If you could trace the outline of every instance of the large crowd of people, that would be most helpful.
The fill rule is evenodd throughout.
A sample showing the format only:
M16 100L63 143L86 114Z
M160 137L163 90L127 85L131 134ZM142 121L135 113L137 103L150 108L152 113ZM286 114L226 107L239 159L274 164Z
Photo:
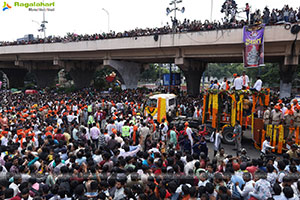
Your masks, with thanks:
M0 116L1 133L0 160L0 199L25 200L30 199L41 200L104 199L125 200L129 199L152 200L166 199L175 200L183 199L220 200L226 199L291 200L298 200L300 193L300 153L296 144L291 144L291 149L280 158L268 153L272 148L267 138L262 151L265 156L250 158L245 149L241 149L241 153L237 155L228 155L221 144L222 132L215 133L214 144L215 156L211 158L208 154L209 150L202 130L195 130L187 123L180 129L173 125L171 116L167 116L159 124L150 116L144 115L143 108L147 92L142 90L127 90L120 93L112 93L104 95L91 89L87 89L69 94L61 94L54 90L31 95L6 93L1 93L0 101L1 105ZM178 114L200 118L201 98L187 98L179 94L178 99Z
M225 17L220 21L216 21L210 22L208 19L203 22L200 20L194 20L184 19L183 21L179 21L176 19L172 19L172 25L168 24L162 27L158 28L137 28L133 30L128 31L120 32L111 31L110 33L94 34L82 34L68 33L65 37L59 36L50 36L46 38L35 38L34 40L6 41L0 41L0 46L23 45L31 44L52 43L63 43L84 41L88 41L108 39L118 38L135 37L168 34L175 32L177 33L188 32L206 31L213 30L218 30L240 28L248 24L259 24L263 23L267 25L274 25L278 23L285 22L294 23L300 20L300 9L296 10L292 8L287 5L280 9L274 9L271 11L266 7L262 13L259 9L250 13L250 6L247 4L245 9L242 11L246 13L246 18L241 20L237 20L237 4L231 0L227 0L224 4L222 8L222 12L225 12Z

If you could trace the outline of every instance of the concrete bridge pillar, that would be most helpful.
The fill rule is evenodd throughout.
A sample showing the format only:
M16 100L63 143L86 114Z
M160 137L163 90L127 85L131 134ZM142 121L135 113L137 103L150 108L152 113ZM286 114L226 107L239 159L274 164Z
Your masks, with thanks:
M94 74L97 68L98 66L99 68L99 64L100 63L96 62L74 61L75 62L67 62L65 63L66 71L68 71L74 82L75 87L76 89L80 89L88 87L90 87L90 84L93 79Z
M7 69L1 69L7 76L9 80L9 87L12 88L19 88L24 87L24 79L28 71L25 69L11 69L5 68Z
M60 70L53 70L50 69L46 70L32 70L31 73L33 73L35 75L37 83L37 87L39 88L42 88L54 86L55 82L54 82L58 75L58 71Z
M291 96L292 88L292 83L295 72L296 73L299 62L300 46L298 45L288 45L286 48L286 54L284 58L284 62L283 66L281 63L280 68L280 98L290 97Z
M125 84L127 90L128 89L133 89L137 88L138 84L139 76L140 78L141 72L142 64L138 63L121 61L113 60L104 60L103 63L104 66L107 66L113 68L118 72L121 77L123 83Z
M200 92L200 88L201 78L203 73L206 69L207 65L207 63L199 61L193 60L189 60L182 58L176 58L175 60L175 64L180 67L184 74L186 80L187 86L187 91L188 95L194 96L198 96Z
M71 69L69 72L69 73L72 78L74 82L75 87L76 89L80 89L88 87L90 87L90 84L93 78L93 76L95 72L95 70L89 69L75 68L77 69Z
M293 77L297 70L297 65L281 65L280 68L280 98L287 98L291 96L292 89L292 85Z

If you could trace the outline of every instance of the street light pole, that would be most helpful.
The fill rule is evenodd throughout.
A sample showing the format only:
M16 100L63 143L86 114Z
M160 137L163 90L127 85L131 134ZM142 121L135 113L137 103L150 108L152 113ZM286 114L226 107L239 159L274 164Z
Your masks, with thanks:
M35 23L39 26L42 25L37 21L33 20L31 21ZM42 38L42 35L41 34L37 35ZM39 29L38 32L40 32Z
M211 0L211 8L210 21L212 22L213 8L213 0Z
M175 30L177 26L177 17L176 19L177 15L176 14L177 10L182 12L183 14L185 11L185 7L182 7L180 10L177 6L177 4L182 3L182 0L170 0L172 1L168 4L172 6L173 4L174 6L174 8L170 9L171 8L166 8L167 15L168 15L172 12L174 11L174 19L172 21L173 30L175 33Z
M110 15L108 11L104 8L101 9L107 14L108 20L107 27L108 25L108 32L107 33L111 32L110 31Z
M47 23L49 22L45 20L45 8L43 7L43 20L41 24L41 28L40 31L44 33L44 38L46 38L46 23ZM45 0L43 0L43 4L44 5L44 1Z

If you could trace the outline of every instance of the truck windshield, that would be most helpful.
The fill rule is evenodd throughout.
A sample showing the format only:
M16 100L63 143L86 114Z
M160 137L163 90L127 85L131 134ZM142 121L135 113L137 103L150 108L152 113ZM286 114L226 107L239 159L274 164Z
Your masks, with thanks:
M157 107L157 99L148 99L146 105L150 107Z
M171 99L169 99L169 106L171 106L175 105L175 98Z

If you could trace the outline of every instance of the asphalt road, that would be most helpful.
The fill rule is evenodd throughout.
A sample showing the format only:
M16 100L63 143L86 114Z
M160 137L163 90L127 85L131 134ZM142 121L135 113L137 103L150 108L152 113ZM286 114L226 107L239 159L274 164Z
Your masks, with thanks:
M251 158L258 158L260 155L260 150L256 149L252 140L251 132L252 131L248 130L246 132L245 130L242 140L242 148L245 148L247 151L247 155ZM230 145L224 144L222 142L221 146L224 147L225 151L226 154L236 156L236 152L234 149L233 151L234 145ZM214 151L214 148L213 143L207 142L209 158L212 160Z

